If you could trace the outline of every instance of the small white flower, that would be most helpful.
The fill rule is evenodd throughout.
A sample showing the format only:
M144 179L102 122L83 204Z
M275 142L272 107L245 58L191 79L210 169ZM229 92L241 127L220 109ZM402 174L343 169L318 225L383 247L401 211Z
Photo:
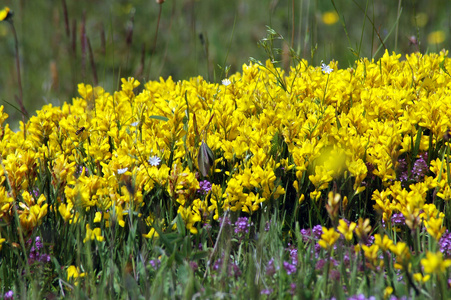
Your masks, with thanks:
M323 62L321 66L322 71L326 74L330 74L333 70L334 69L330 68L331 67L325 64Z
M149 157L149 160L148 161L151 166L158 166L160 164L161 160L159 157L155 155L156 156Z
M139 125L139 122L134 122L130 124L132 125L130 126L134 126L135 127Z
M122 174L123 174L128 170L127 166L126 168L118 169L117 172L119 175Z
M227 79L223 79L222 82L222 84L225 86L227 86L231 84L231 81L230 80L226 78Z

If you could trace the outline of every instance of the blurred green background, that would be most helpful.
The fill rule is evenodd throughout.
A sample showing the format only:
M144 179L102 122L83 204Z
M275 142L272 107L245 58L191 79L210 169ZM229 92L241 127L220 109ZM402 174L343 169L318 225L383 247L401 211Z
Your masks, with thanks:
M111 93L120 86L120 78L133 76L142 82L171 76L177 81L200 75L211 81L219 81L225 77L224 66L230 66L229 74L240 70L242 65L249 62L249 56L263 61L268 58L263 48L258 48L258 41L265 37L268 25L285 38L275 46L286 49L291 46L300 57L315 65L335 59L342 68L351 66L358 57L380 57L386 49L404 54L419 51L423 53L450 49L451 4L449 0L425 1L362 1L338 0L334 1L284 0L233 0L225 1L203 0L168 0L160 4L155 1L134 0L130 1L79 0L75 1L62 1L9 0L0 2L1 8L8 5L14 12L13 21L18 35L24 104L30 115L47 103L60 105L76 96L77 84L81 82L92 84L96 83L92 65L96 70L98 83ZM4 105L12 128L18 128L18 121L22 119L15 98L19 94L15 59L14 40L10 24L4 21L0 25L0 105ZM92 64L88 44L88 38L92 49ZM384 45L377 51L381 44L380 39L384 40Z

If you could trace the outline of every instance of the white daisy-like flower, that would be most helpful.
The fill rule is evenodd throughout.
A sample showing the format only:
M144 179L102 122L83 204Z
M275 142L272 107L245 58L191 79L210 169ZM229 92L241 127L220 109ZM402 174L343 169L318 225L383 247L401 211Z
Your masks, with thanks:
M123 174L128 170L127 166L126 168L118 169L117 172L119 175Z
M223 79L222 82L222 84L225 86L227 86L231 84L231 81L230 80L226 78L227 79Z
M334 69L330 68L331 67L327 65L323 63L322 62L321 69L325 74L330 74L333 70Z
M149 157L149 160L148 161L151 166L158 166L160 164L161 160L158 156L154 155L154 156Z

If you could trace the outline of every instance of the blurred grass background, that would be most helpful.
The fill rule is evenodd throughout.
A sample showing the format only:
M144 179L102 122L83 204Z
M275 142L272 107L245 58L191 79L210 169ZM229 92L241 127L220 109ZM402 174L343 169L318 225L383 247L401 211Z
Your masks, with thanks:
M7 0L1 2L1 8L8 5L14 12L13 20L18 34L24 104L30 115L47 103L60 105L76 96L77 84L81 82L102 85L109 93L119 88L121 77L133 76L142 82L172 76L174 80L181 80L200 75L211 81L218 81L224 78L224 66L230 66L229 74L239 71L243 63L249 63L249 56L261 60L267 59L264 49L258 48L258 41L266 36L267 25L284 37L278 46L284 50L291 46L300 57L315 65L332 60L339 61L340 68L351 66L358 57L379 58L386 49L404 54L414 52L437 52L444 48L450 49L451 9L451 0L426 1L363 1L337 0L333 1L285 0L232 0L228 1L186 0L168 0L164 2L139 0L99 0L57 1ZM18 128L18 121L22 119L14 96L19 94L15 62L14 39L11 33L11 25L0 21L0 104L10 116L8 120L12 128ZM92 49L92 62L87 39ZM94 64L98 79L92 69Z

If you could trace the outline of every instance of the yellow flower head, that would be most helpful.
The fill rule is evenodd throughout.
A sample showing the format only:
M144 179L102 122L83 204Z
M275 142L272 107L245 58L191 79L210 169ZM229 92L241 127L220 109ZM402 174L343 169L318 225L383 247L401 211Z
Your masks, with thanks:
M336 23L339 19L339 18L338 14L334 11L327 11L329 12L325 12L322 16L322 20L324 24L328 25L332 25Z
M420 264L424 267L424 271L429 274L434 273L436 274L443 273L451 266L451 259L447 259L443 260L443 256L441 252L431 253L433 252L427 252L426 254L426 258L422 259Z
M323 233L321 236L321 240L318 241L318 244L323 248L330 251L332 247L338 239L340 236L341 235L337 232L336 232L334 228L327 229L326 227L322 227Z
M73 279L75 285L78 285L78 279L84 277L85 277L86 273L82 272L80 272L80 268L73 265L72 265L68 267L66 271L67 273L67 280Z
M439 30L430 33L427 38L429 44L440 44L444 42L446 38L445 32L441 30Z
M13 16L13 12L11 11L9 7L5 7L4 9L0 10L0 21L2 21L7 20Z
M356 223L353 222L352 221L348 227L348 224L342 219L339 220L339 225L337 228L340 233L344 236L347 241L351 241L353 237L353 232L356 227Z

